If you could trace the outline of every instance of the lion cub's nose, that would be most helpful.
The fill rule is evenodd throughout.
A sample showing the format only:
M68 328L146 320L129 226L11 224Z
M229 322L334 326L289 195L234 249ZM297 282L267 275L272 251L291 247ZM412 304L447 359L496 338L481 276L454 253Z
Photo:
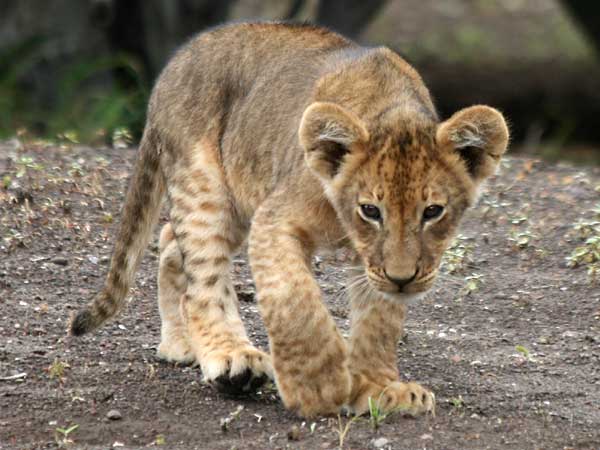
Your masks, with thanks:
M408 284L413 281L416 277L418 270L416 270L412 276L407 278L407 277L394 276L393 274L388 274L386 271L385 274L387 278L401 289Z

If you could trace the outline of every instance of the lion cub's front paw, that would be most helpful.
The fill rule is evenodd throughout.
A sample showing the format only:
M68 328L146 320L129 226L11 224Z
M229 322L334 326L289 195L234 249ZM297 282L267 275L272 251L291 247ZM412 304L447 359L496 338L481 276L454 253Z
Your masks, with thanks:
M351 398L351 402L349 406L352 412L358 415L363 414L369 411L369 398L371 398L371 404L383 412L392 412L396 411L413 416L428 413L435 415L435 397L432 392L413 382L406 383L395 381L385 385L382 385L361 379L357 386L353 386Z
M351 380L349 370L344 366L334 368L330 367L324 373L314 374L301 369L291 371L287 373L279 372L276 377L279 392L286 407L304 417L312 417L320 415L334 415L339 413L348 400L351 389Z
M214 386L220 392L228 394L237 395L253 392L270 379L274 379L270 356L250 345L245 345L232 349L223 349L211 351L199 358L205 381Z

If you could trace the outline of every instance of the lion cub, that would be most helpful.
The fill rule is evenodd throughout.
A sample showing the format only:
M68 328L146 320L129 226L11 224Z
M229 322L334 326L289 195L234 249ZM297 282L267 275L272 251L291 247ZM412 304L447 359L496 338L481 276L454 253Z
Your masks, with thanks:
M494 171L507 147L508 131L502 114L488 106L474 106L462 110L440 123L429 94L417 72L389 48L363 48L337 34L318 27L277 23L249 23L221 27L199 35L180 49L160 75L149 102L147 122L123 211L110 268L104 287L89 306L78 313L71 323L72 334L80 335L98 327L122 308L166 193L170 208L170 223L162 230L160 242L159 304L162 321L162 340L157 353L168 360L199 362L205 378L226 392L246 392L273 376L285 406L304 416L338 413L343 406L359 414L367 410L369 397L377 398L384 409L402 408L413 415L434 410L434 394L415 383L400 382L396 360L396 348L405 317L405 301L426 292L434 283L442 255L455 233L465 209L474 203L479 184ZM348 247L355 251L357 271L349 286L352 324L349 340L343 339L322 301L321 294L311 270L311 257L318 249ZM231 258L248 235L249 259L260 308L269 336L270 356L253 347L238 313L238 303L230 276Z

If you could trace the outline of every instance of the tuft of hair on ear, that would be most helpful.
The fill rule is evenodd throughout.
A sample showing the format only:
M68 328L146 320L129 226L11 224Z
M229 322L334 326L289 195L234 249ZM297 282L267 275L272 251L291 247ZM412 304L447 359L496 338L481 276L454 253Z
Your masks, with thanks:
M436 138L440 146L457 153L463 162L469 174L476 182L480 182L494 173L498 166L502 156L507 150L509 138L509 132L503 115L497 110L488 106L476 105L459 111L438 127Z
M369 134L363 122L352 112L336 104L328 102L315 102L306 109L301 120L299 130L299 141L305 152L305 159L309 167L322 178L331 179L338 173L345 157L357 144L366 143L369 138Z

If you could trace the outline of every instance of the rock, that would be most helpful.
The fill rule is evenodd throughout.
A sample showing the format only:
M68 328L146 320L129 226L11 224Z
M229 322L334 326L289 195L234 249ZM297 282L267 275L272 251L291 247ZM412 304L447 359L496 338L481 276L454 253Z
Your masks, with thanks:
M300 438L300 430L298 426L294 424L288 432L287 435L288 440L293 441L298 441Z
M567 331L563 332L561 336L565 339L573 339L578 337L580 335L576 332L572 331Z
M122 419L122 415L119 410L114 409L109 411L108 412L106 415L107 419L115 421L117 420L121 420Z
M389 442L389 440L383 437L375 439L374 440L370 442L372 446L377 449L385 447Z
M63 257L54 257L56 258L52 259L52 263L62 266L67 266L69 261L68 260L67 258Z
M550 337L546 336L542 336L538 339L537 343L543 345L550 344L551 342L551 341Z

